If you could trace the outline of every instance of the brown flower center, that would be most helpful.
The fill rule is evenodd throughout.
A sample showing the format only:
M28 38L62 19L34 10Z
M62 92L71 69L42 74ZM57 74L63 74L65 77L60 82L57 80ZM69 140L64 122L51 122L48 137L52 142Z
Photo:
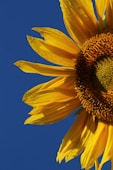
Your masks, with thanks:
M113 34L109 32L105 33L102 33L91 38L84 44L80 55L77 60L76 67L75 65L76 79L76 87L78 94L79 97L84 108L86 108L87 112L91 114L96 117L102 121L104 121L107 123L113 123Z

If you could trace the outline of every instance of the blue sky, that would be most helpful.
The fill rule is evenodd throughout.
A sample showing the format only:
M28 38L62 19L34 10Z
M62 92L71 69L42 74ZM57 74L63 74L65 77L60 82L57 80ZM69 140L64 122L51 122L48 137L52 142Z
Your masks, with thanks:
M46 81L51 78L33 74L26 74L20 71L17 67L13 65L14 62L21 59L36 62L44 62L30 47L26 39L26 35L38 35L31 30L32 27L36 27L46 26L56 28L66 33L67 33L63 23L62 16L58 0L22 0L18 1L12 0L0 0L0 54L0 79L1 77L0 86L0 103L1 107L0 126L0 170L62 170L79 170L80 168L79 157L67 163L58 164L55 160L56 154L62 139L65 134L71 125L74 121L75 117L72 115L68 118L58 123L51 125L38 126L28 125L24 125L24 121L28 116L28 112L32 109L23 103L21 99L25 91L38 84ZM107 165L103 169L110 169L109 164L105 164Z

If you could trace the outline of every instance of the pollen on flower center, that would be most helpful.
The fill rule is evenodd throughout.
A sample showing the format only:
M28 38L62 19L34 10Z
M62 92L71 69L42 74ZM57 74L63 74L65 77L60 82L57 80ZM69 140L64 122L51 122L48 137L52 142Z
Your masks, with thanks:
M113 60L109 58L106 58L102 59L102 61L100 61L95 64L93 70L92 68L92 72L91 79L95 87L103 91L108 91L109 89L113 90Z
M102 33L91 38L86 42L84 44L79 57L78 58L75 66L76 80L76 84L78 95L84 108L86 108L87 112L91 114L99 119L108 123L113 123L113 35L110 31L106 33Z

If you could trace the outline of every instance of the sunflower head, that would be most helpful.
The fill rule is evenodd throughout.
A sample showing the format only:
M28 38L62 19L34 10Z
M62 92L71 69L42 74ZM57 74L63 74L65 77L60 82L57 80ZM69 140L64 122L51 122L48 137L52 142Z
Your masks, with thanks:
M19 68L25 72L45 75L54 77L52 80L38 85L27 91L23 97L23 101L34 108L30 111L30 117L25 122L25 124L50 124L61 120L65 118L78 108L80 107L77 118L63 140L57 155L57 161L61 162L64 158L66 162L81 154L81 162L82 168L89 169L95 164L95 170L101 170L103 164L109 160L113 163L113 114L113 0L60 0L60 4L63 15L64 22L67 30L70 36L70 38L60 31L52 28L33 28L33 30L39 32L43 38L39 38L28 36L28 41L33 50L39 55L48 61L53 63L53 65L46 65L38 63L34 63L25 61L18 61L15 63ZM103 154L100 163L96 160ZM94 8L93 2L95 4Z

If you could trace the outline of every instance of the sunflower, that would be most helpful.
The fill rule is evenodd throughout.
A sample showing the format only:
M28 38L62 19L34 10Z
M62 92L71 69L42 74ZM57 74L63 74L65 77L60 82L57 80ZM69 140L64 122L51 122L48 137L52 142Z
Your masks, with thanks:
M64 138L57 155L57 161L61 162L64 158L66 162L81 154L81 166L87 170L94 166L96 170L101 170L103 165L108 161L111 161L112 167L111 169L113 170L113 0L96 0L92 2L91 0L60 0L60 5L63 13L63 17L66 28L71 38L58 30L51 28L33 28L33 30L41 34L42 38L37 38L30 36L27 37L29 43L33 50L45 59L54 64L48 65L24 61L22 60L15 63L21 70L27 73L35 73L54 77L52 80L36 86L26 92L22 100L27 104L33 107L30 113L30 117L25 122L25 124L50 124L61 120L67 117L75 110L80 107L78 116L74 123Z

